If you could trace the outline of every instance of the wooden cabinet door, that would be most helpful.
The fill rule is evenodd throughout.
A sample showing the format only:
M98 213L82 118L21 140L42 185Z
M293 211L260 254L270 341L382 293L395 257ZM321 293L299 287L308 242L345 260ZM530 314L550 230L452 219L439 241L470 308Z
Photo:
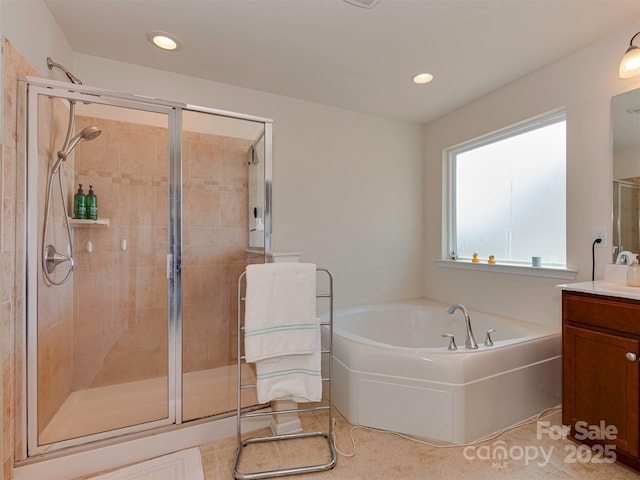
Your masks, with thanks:
M612 425L617 428L617 438L598 440L597 443L615 445L617 450L622 451L634 456L638 456L640 366L638 360L630 361L627 357L627 353L639 355L639 341L565 324L563 328L563 422L570 425L573 429L578 421L586 422L588 426Z

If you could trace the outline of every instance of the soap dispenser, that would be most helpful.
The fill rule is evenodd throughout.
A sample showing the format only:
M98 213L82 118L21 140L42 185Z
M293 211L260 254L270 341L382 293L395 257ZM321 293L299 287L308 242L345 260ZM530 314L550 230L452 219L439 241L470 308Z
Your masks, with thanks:
M83 192L82 185L83 184L79 184L79 188L77 192L74 196L73 211L73 219L87 219L86 210L86 198Z
M640 287L640 266L638 262L638 255L634 253L634 259L632 265L628 268L627 275L627 285L634 287Z
M86 218L92 220L97 220L98 216L97 198L94 193L92 185L90 185L88 194L86 197Z

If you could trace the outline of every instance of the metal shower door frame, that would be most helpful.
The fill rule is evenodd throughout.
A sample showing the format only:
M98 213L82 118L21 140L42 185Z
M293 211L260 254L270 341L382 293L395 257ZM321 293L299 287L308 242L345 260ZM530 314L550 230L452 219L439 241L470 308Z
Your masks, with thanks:
M181 160L179 156L181 149L182 111L177 105L152 103L135 98L120 98L111 96L106 92L97 94L96 89L56 82L27 78L27 132L33 133L27 137L27 169L25 190L27 198L26 219L27 258L26 273L27 285L25 347L26 357L24 377L26 381L24 393L27 423L24 433L26 437L24 458L124 435L166 426L181 422L182 386L177 373L181 371L180 302L180 273L176 260L181 247L180 228L181 194ZM168 388L167 396L168 414L166 418L51 443L40 445L38 437L38 303L38 215L38 150L37 135L39 118L38 99L40 95L57 98L125 108L167 115L169 135L169 199L170 204L167 276L168 301L167 330L168 352L167 358Z
M37 445L37 268L39 257L37 250L38 231L37 226L37 189L28 186L37 186L37 135L27 135L27 174L25 180L27 206L26 237L27 241L26 270L27 298L24 306L25 316L22 326L23 350L26 354L26 361L22 375L25 380L23 387L22 418L28 419L23 429L18 458L23 459L67 448L81 447L90 442L101 442L132 434L139 434L156 429L183 424L182 413L182 199L183 190L182 155L183 112L191 111L264 124L265 154L264 176L265 186L265 200L264 223L265 227L264 254L269 255L272 251L272 154L273 120L261 117L149 97L110 91L93 87L33 77L24 77L19 80L26 83L27 95L27 132L38 132L38 94L79 101L167 114L169 133L169 231L167 265L168 290L169 294L168 317L169 352L168 357L169 388L168 393L168 418L160 420L44 445ZM35 258L28 252L36 252Z
M613 221L615 232L615 238L618 242L613 245L613 262L615 263L617 255L626 249L632 249L629 247L622 245L622 198L623 194L622 190L625 189L640 191L640 186L632 182L621 180L614 180L613 185L617 184L617 196L615 204L615 208L613 214ZM636 219L636 225L640 232L640 217ZM640 238L635 239L640 243Z

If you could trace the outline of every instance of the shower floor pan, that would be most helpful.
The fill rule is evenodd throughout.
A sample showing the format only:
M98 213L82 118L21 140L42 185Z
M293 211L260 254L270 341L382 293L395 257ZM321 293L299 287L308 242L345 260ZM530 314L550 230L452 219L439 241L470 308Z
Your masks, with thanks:
M166 387L166 376L150 379L83 390L72 392L39 436L41 445L138 424L167 417ZM197 419L236 410L237 374L236 365L187 373L183 377L183 418L188 419ZM243 396L243 407L258 404L254 392ZM242 376L251 382L255 382L254 371L247 367Z

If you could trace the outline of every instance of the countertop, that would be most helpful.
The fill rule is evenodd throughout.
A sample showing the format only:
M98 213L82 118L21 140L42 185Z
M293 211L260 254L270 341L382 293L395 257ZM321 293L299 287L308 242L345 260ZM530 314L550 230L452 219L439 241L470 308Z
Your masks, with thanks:
M557 288L564 290L600 295L607 296L618 297L636 300L640 300L640 287L635 287L627 286L625 281L597 280L596 281L592 281L557 285Z

